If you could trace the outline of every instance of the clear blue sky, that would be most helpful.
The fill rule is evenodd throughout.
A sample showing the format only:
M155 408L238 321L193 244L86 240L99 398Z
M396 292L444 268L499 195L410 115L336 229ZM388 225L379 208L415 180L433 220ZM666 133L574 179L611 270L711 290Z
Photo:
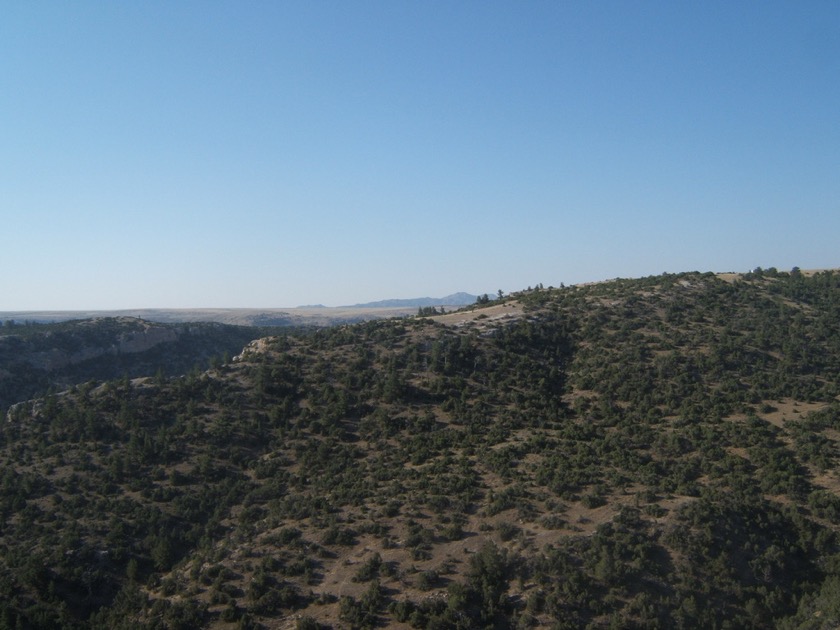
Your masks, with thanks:
M0 310L168 307L279 307L315 303L337 305L384 299L502 290L690 270L723 271L760 267L840 267L840 2L662 2L198 1L173 2L8 2L2 9L0 41Z

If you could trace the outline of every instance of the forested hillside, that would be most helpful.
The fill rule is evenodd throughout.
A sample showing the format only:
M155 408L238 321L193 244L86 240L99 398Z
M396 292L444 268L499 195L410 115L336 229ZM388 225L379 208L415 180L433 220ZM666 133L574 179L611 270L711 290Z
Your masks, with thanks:
M840 402L840 274L760 271L741 276L688 273L565 288L527 290L460 314L372 322L257 340L231 362L180 377L94 382L11 409L0 433L0 627L213 628L581 628L834 628L840 624Z

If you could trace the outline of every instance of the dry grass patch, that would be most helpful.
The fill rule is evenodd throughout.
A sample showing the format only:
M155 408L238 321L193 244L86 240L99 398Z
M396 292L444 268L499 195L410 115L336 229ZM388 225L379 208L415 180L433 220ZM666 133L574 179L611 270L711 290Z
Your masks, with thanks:
M759 417L780 428L784 427L785 423L791 420L798 420L813 412L819 411L826 408L828 404L824 402L819 402L811 403L798 401L788 398L774 404L766 403L773 410L761 413Z
M519 319L524 316L524 306L518 301L514 300L501 304L497 304L471 310L445 314L431 317L435 321L439 322L447 326L458 328L468 326L473 326L482 330L498 324Z

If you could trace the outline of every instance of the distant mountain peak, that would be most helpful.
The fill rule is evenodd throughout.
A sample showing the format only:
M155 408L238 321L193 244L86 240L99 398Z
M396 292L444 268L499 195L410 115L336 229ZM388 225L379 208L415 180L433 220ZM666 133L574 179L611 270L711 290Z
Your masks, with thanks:
M403 299L391 299L353 305L352 308L399 308L418 307L441 306L464 306L472 304L476 302L478 296L463 292L459 292L439 298L426 297Z

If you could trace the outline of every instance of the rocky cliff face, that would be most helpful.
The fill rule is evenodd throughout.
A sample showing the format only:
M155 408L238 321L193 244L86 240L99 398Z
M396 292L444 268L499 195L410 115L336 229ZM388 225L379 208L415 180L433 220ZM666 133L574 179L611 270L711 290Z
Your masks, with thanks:
M43 324L7 325L0 327L0 410L49 390L59 391L91 380L102 381L130 377L150 376L160 372L166 375L184 374L195 367L205 367L213 357L230 356L240 353L244 345L262 333L258 329L203 322L187 324L171 324L150 322L130 317L116 317Z
M77 349L69 349L57 347L35 352L21 358L32 367L39 370L52 371L107 355L133 354L147 351L162 343L175 342L178 338L178 333L175 329L143 322L141 330L133 330L120 333L116 338L103 338L96 340L91 340L91 345L85 345Z

